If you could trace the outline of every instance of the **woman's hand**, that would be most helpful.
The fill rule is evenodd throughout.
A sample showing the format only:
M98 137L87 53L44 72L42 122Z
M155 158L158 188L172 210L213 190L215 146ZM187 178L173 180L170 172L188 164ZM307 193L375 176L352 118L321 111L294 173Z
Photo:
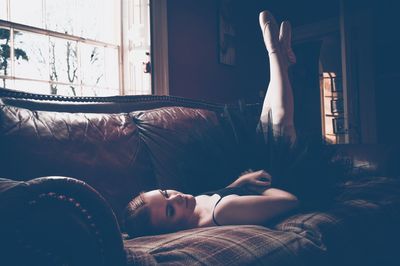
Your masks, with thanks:
M260 193L261 194L267 189L271 187L271 184L272 178L270 174L263 170L261 170L253 172L251 170L245 172L235 181L230 185L227 187L236 187L243 186Z

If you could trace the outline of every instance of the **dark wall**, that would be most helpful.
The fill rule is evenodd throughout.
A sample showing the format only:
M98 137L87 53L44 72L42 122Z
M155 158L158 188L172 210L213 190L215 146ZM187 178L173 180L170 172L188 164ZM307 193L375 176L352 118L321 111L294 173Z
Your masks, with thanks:
M219 33L218 24L218 0L168 0L169 59L170 84L170 94L173 95L226 103L244 99L259 101L259 91L266 89L269 77L267 56L258 22L258 15L262 8L259 1L234 1L234 23L236 30L236 66L230 66L219 63L218 54Z
M176 96L180 96L219 102L228 102L237 99L240 95L240 86L239 81L238 68L230 66L219 64L218 57L218 24L217 15L218 1L212 0L204 0L200 1L188 0L167 0L168 9L169 53L170 94Z
M390 144L395 142L400 143L399 137L400 131L400 110L399 112L400 104L400 50L399 46L400 42L400 26L398 10L400 9L400 2L393 0L387 0L380 3L375 3L373 6L375 21L373 29L374 33L374 50L375 72L376 101L377 113L377 130L378 142Z

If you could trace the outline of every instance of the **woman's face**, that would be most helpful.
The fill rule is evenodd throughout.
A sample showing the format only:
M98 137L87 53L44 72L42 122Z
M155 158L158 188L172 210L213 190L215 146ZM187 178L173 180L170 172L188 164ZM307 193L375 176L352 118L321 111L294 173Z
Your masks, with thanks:
M151 221L154 226L161 229L170 230L176 230L183 229L187 227L193 215L196 204L196 199L192 195L186 194L173 190L153 190L143 194L144 200L149 206L150 208Z

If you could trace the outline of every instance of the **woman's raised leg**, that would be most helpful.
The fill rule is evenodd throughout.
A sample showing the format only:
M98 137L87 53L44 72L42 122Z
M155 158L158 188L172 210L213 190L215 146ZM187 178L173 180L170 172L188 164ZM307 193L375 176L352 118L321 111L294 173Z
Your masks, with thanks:
M286 21L281 24L280 31L272 14L268 11L264 11L260 13L259 20L266 48L268 52L270 65L270 80L264 102L260 120L263 130L265 139L267 140L267 132L271 129L274 137L284 137L288 139L292 146L296 139L296 133L293 120L294 112L292 87L288 75L288 67L295 63L296 59L291 47L291 28L290 23Z

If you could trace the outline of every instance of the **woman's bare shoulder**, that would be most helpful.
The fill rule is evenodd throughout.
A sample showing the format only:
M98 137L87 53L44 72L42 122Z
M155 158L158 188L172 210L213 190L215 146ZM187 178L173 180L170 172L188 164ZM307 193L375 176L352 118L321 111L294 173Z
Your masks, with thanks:
M216 207L214 211L214 216L219 223L224 225L233 224L263 224L273 218L297 207L298 202L296 197L289 193L284 193L280 190L275 191L270 191L270 195L265 195L253 196L255 195L243 196L231 195L224 197Z

